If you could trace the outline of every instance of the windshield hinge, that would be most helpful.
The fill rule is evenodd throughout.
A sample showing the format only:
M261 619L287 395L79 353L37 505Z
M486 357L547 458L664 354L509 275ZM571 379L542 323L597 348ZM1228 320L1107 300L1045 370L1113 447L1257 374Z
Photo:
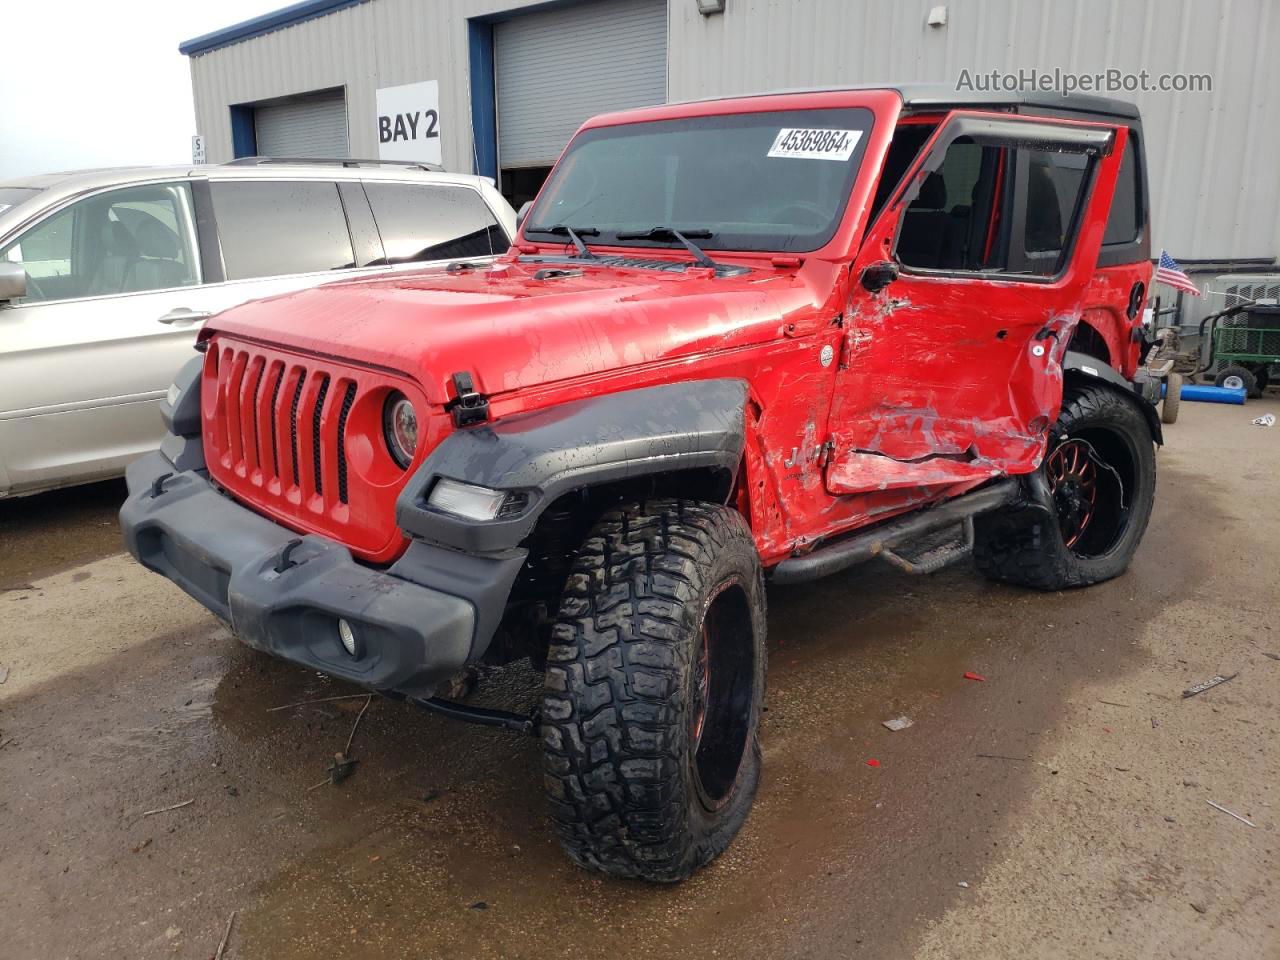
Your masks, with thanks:
M451 411L455 426L460 428L489 421L489 402L488 397L476 391L470 373L458 372L451 375L455 393L455 398L446 404L446 409Z

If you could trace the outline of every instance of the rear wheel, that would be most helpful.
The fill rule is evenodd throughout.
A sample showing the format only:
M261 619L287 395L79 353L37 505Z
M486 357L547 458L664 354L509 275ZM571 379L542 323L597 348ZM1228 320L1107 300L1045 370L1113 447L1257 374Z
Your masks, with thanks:
M765 598L759 558L749 529L739 513L719 505L659 499L606 513L580 548L566 586L548 655L543 708L544 774L555 824L566 853L578 864L616 876L671 882L681 880L722 852L741 828L752 803L761 767L757 734L765 677Z
M1052 501L1051 515L1030 506L1004 508L975 518L975 564L984 575L1003 582L1050 590L1089 585L1112 578L1125 571L1147 527L1154 498L1156 473L1153 439L1146 419L1133 400L1110 388L1091 385L1069 389L1040 473Z
M1243 389L1249 398L1257 398L1261 393L1257 385L1257 379L1252 371L1240 365L1229 365L1221 370L1216 376L1215 384L1219 387L1235 390Z

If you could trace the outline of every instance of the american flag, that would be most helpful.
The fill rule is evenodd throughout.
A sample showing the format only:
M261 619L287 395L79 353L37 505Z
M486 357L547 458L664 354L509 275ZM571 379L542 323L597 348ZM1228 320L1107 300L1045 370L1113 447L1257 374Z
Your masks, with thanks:
M1196 296L1203 296L1181 267L1166 251L1162 250L1156 270L1154 278L1156 282L1162 283Z

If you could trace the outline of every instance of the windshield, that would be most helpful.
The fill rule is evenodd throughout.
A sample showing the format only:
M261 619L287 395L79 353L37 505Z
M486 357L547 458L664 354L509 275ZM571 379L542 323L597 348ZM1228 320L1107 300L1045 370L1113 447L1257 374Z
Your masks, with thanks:
M701 249L803 252L816 250L830 240L845 210L872 124L872 113L862 107L719 115L593 128L575 137L528 217L524 233L532 239L551 239L553 227L567 226L582 234L593 229L592 244L680 247L670 228L697 238ZM618 236L650 232L650 237Z
M0 214L13 207L33 197L41 191L37 188L11 187L0 186Z

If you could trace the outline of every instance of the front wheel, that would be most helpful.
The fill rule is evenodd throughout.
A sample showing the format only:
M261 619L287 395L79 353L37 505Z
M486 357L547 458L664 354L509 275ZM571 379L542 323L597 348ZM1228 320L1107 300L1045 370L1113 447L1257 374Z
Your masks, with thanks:
M1069 388L1045 458L1038 473L1053 502L1050 513L1028 506L1013 506L976 517L974 559L979 570L991 579L1040 589L1053 590L1089 585L1113 578L1126 569L1145 532L1152 510L1156 478L1154 444L1149 424L1135 401L1108 387L1091 385Z
M544 777L554 822L567 855L579 865L617 876L668 882L681 880L725 850L742 825L754 799L760 767L757 733L765 680L765 597L760 562L750 530L739 513L723 506L681 500L658 500L624 507L605 514L579 549L565 588L548 655L543 706Z

